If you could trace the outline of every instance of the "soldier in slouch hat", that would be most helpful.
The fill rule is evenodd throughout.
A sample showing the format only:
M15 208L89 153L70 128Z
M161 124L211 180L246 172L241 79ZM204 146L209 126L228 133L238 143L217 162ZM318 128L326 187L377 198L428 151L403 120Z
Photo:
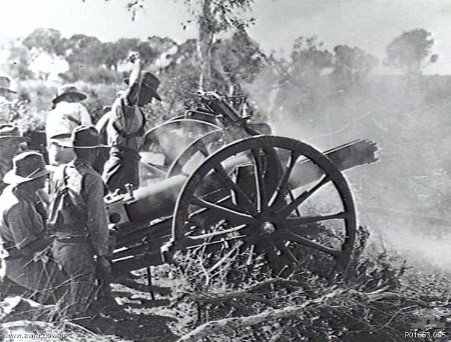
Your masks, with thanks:
M0 127L0 194L7 185L7 184L3 182L3 178L12 168L12 163L13 157L21 152L26 149L27 142L29 142L29 138L23 136L19 131L18 127L10 124L2 124Z
M145 131L146 119L142 107L151 103L153 99L161 101L161 98L157 91L160 81L155 75L147 71L142 71L142 61L140 55L136 53L131 55L129 59L134 65L130 78L124 81L129 85L127 89L119 94L112 107L106 127L108 139L108 143L111 147L109 158L104 167L103 178L108 187L111 192L119 191L121 193L126 192L125 184L131 184L136 189L139 185L139 163L140 157L139 152Z
M91 118L85 106L80 102L88 97L79 91L75 85L68 84L62 86L58 89L57 94L52 101L54 106L53 110L49 112L46 121L46 127L47 145L49 160L50 164L55 166L65 164L76 157L71 147L62 146L69 141L73 130L79 125L92 126Z
M46 178L49 173L41 154L34 152L24 152L13 158L13 169L4 176L4 182L9 184L0 197L0 245L1 256L5 269L5 276L14 282L25 288L42 295L44 300L54 295L54 301L61 298L64 290L61 286L65 280L63 273L59 270L58 265L47 256L53 237L49 235L46 225L47 214L41 199L37 196L37 192L44 187Z
M49 223L54 231L55 239L52 250L55 259L70 280L70 300L73 304L68 315L84 314L95 299L97 290L96 278L96 271L99 266L108 273L111 268L106 256L109 252L109 235L107 214L104 200L107 190L101 177L92 166L97 157L99 148L103 148L97 131L94 127L80 126L74 129L69 142L65 146L73 148L75 159L66 165L60 166L53 175L52 184L53 193L51 199L49 213Z

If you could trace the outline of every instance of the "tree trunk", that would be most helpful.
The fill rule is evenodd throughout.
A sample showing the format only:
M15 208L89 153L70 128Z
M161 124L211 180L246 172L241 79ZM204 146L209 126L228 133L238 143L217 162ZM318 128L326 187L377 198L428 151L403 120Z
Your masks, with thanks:
M211 49L212 47L214 34L212 30L213 29L212 25L214 21L213 22L211 7L211 0L203 0L202 7L202 11L199 18L199 38L197 46L200 63L201 74L199 81L199 90L211 90Z

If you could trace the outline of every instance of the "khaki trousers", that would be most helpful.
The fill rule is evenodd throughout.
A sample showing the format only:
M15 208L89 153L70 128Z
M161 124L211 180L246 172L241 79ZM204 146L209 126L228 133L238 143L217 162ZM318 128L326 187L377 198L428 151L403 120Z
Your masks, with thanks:
M5 272L5 276L17 284L29 290L35 299L40 302L54 304L65 296L68 289L65 287L67 279L54 261L50 259L45 262L40 259L35 261L31 256L26 256L16 259L4 259Z
M67 311L69 315L82 313L87 310L89 306L95 299L97 287L95 282L96 278L96 267L94 257L94 252L90 241L74 242L62 242L55 240L52 248L53 256L62 269L69 281L69 295L67 299Z

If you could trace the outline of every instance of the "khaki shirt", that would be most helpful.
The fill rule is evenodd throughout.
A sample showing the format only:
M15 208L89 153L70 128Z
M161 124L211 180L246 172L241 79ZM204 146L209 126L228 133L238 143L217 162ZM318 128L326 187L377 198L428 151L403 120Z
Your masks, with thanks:
M26 192L9 184L5 189L0 197L0 238L4 253L6 248L14 247L25 255L34 253L33 243L43 238L46 233L46 223L45 225L46 216L44 207L39 197L34 193Z
M110 119L106 129L108 137L108 145L116 147L124 147L138 152L141 147L143 139L142 134L135 136L124 138L126 137L121 136L120 132L127 134L132 134L138 132L142 129L144 122L144 117L141 110L137 105L131 106L126 105L126 101L125 97L118 97L115 101L112 107L111 114L109 114Z
M89 239L92 243L96 254L100 256L104 255L108 253L108 241L109 237L108 220L104 199L106 192L106 187L100 175L88 164L81 160L77 159L68 164L65 171L67 179L67 185L73 195L77 196L76 202L78 207L77 212L84 213L77 219L78 225L81 221L84 227L73 227L73 232L56 232L57 237L63 238L75 235L79 235L87 230L89 234ZM52 181L52 189L58 189L61 185L61 180L54 177ZM61 174L58 169L53 175Z
M46 121L46 135L49 144L51 138L58 135L63 135L70 136L75 127L82 125L92 126L91 118L86 108L80 103L71 103L63 101L57 103L55 109L49 112Z
M5 120L9 120L11 109L10 107L13 102L8 100L4 96L0 96L0 117Z

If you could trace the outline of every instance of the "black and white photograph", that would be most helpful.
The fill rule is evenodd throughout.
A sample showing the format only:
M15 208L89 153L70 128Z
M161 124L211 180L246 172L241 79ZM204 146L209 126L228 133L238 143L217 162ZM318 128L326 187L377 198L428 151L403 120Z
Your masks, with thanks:
M451 0L4 0L0 7L0 337L1 341L136 342L342 342L451 341Z

